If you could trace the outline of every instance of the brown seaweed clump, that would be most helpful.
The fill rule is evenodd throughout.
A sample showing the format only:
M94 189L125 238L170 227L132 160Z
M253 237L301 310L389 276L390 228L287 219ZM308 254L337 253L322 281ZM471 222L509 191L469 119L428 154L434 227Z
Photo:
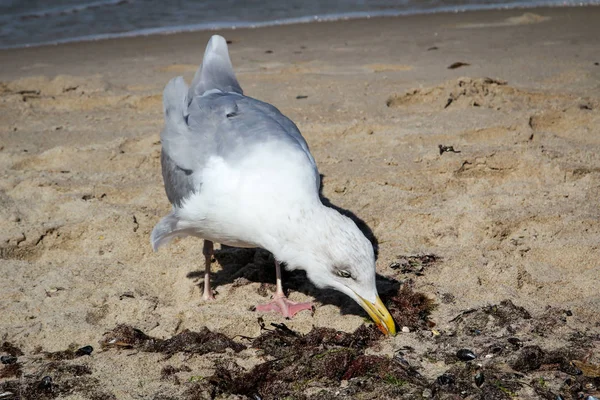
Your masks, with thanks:
M195 398L201 393L211 393L215 395L239 395L251 398L278 399L289 397L294 399L317 398L329 398L339 391L339 396L350 398L359 393L366 393L376 389L380 398L403 396L414 392L418 387L410 382L420 382L421 377L394 358L383 356L365 355L364 351L384 337L374 326L362 326L352 333L347 333L328 328L315 328L305 336L289 329L283 324L272 324L275 329L265 331L251 343L253 347L261 350L271 359L247 371L231 363L224 363L217 365L215 373L204 382L189 389L185 394L190 398ZM340 389L340 382L348 381L348 384Z
M140 330L127 325L119 325L114 329L106 333L100 343L103 348L117 347L124 348L133 348L141 351L150 352L157 352L171 355L178 352L182 352L201 355L213 352L216 353L224 353L227 348L232 348L236 353L246 348L243 344L237 343L223 334L210 331L208 328L204 327L198 332L186 330L168 339L164 339L153 338L147 335Z
M405 283L395 294L388 297L385 301L387 307L398 327L407 327L412 330L421 329L427 329L436 325L428 318L436 306L434 302L424 294L420 292L415 292L410 285Z

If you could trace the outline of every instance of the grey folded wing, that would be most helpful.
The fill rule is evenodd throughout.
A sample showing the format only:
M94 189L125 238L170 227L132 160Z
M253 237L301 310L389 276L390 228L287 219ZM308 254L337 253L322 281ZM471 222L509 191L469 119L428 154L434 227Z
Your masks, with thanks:
M188 197L193 193L200 190L201 182L194 183L194 172L203 166L206 156L203 152L202 134L195 134L190 129L187 122L189 117L188 106L188 88L182 77L171 79L165 88L163 96L163 103L165 119L165 127L161 134L162 149L161 154L161 160L162 174L166 193L169 200L173 205L180 207L184 199Z
M179 167L164 149L161 151L161 162L163 181L167 197L171 204L181 207L184 199L190 196L192 193L199 192L201 185L194 185L193 175L193 171Z
M201 189L202 171L211 157L216 156L232 164L251 156L253 150L268 142L275 143L282 148L303 153L314 170L319 187L318 176L315 162L304 139L295 124L271 105L237 93L224 93L220 91L208 92L201 96L188 97L188 88L182 78L175 78L169 82L164 92L165 128L161 134L162 148L161 162L164 182L167 195L172 204L181 206L183 200Z

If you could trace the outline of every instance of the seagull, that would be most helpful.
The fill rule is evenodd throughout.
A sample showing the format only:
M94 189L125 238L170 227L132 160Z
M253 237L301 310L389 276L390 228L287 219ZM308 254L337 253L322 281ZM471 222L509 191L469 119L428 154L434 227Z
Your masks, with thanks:
M236 247L266 249L275 256L276 291L269 303L256 306L256 312L276 311L289 319L302 310L312 310L312 304L291 302L284 294L281 276L281 263L289 270L303 269L312 283L319 288L331 288L344 293L361 305L384 334L396 335L395 323L377 293L374 247L352 220L323 204L319 198L320 177L315 161L304 138L295 124L272 105L244 95L233 70L226 39L215 34L208 42L202 63L189 87L182 77L172 78L163 91L164 128L161 134L161 168L166 194L173 210L158 222L151 233L151 243L155 251L175 237L194 236L204 240L205 270L203 300L214 300L209 276L214 242Z

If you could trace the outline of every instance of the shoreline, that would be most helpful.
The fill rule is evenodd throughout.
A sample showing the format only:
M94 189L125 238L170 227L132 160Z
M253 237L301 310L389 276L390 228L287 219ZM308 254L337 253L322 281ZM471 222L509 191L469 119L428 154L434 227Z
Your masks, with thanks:
M403 63L416 61L418 66L420 59L408 60L401 55L402 47L391 48L382 38L383 32L391 32L390 40L399 40L399 45L407 47L406 51L412 54L417 50L414 45L395 33L401 31L412 33L424 52L418 56L426 60L433 53L426 53L426 49L438 43L438 35L457 29L465 40L470 33L483 32L487 29L503 31L505 27L513 26L517 34L527 35L545 21L526 20L530 15L546 15L552 20L562 20L566 27L570 24L563 17L580 19L586 30L593 29L593 23L600 12L600 6L572 7L536 8L538 14L533 14L525 10L506 10L472 11L461 13L441 13L394 17L389 17L263 27L255 29L247 28L242 29L175 33L70 43L37 47L0 50L0 62L4 67L0 74L0 80L11 80L34 75L54 76L64 74L83 76L97 74L103 74L121 84L139 78L139 74L130 73L139 67L139 62L145 59L171 59L177 64L196 65L202 58L202 44L213 34L221 34L234 43L230 46L234 58L239 48L236 44L243 38L247 48L241 52L247 57L248 45L256 51L264 51L284 46L293 46L307 40L314 41L326 36L334 47L344 45L336 33L342 31L348 40L356 42L366 42L362 37L377 39L372 43L386 52L377 54L368 50L369 56L384 62L396 62L399 58ZM292 54L286 54L287 59L281 61L292 63L301 62L308 58L298 55L299 48ZM113 75L106 65L111 62L125 64L128 68L119 69L119 76ZM520 56L532 58L530 52L525 52L526 43L518 42L515 46ZM422 84L435 82L428 71L416 80ZM494 57L490 49L478 48L482 53L481 58ZM505 24L506 20L516 16L526 18L520 22ZM560 40L552 25L548 30L551 36ZM549 47L540 49L546 58L554 56L546 53ZM442 70L441 77L455 75ZM456 49L457 57L461 57L462 49ZM398 23L405 24L407 28L397 27ZM346 54L336 54L342 58L348 58ZM590 47L593 42L588 40L585 44ZM480 24L479 28L466 26ZM466 28L460 29L461 23Z
M468 5L458 9L454 9L450 6L427 10L418 10L366 12L334 13L315 16L292 17L280 20L251 22L240 22L236 25L230 22L190 24L140 29L127 32L115 33L104 33L93 35L87 35L53 41L16 45L0 46L0 51L7 50L27 49L76 43L86 43L99 41L152 36L159 35L170 35L186 33L213 32L225 32L243 29L258 29L272 27L281 27L291 25L374 19L381 18L390 18L420 16L435 14L456 14L472 12L487 12L516 10L531 11L548 8L567 8L598 7L600 3L595 3L570 5L564 4L551 4L529 5L525 3L517 3L505 5Z

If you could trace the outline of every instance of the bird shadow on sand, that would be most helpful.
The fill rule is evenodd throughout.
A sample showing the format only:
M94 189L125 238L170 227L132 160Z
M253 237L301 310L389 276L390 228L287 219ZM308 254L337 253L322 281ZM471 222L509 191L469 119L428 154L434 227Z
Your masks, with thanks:
M216 290L218 297L219 288L225 285L231 284L230 292L239 287L254 283L261 283L256 292L263 297L265 303L269 301L275 290L276 275L273 255L269 252L260 248L248 249L238 248L221 245L221 249L215 250L214 257L221 267L220 271L213 272L211 282ZM282 274L283 285L286 292L297 291L313 298L316 302L325 305L330 304L339 308L342 315L349 314L363 316L367 316L360 306L343 293L330 289L319 289L309 281L304 270L287 271L284 267ZM381 299L397 294L401 284L398 280L377 274L375 279ZM187 278L194 279L201 278L205 271L197 270L187 274ZM201 281L197 286L202 287ZM256 304L248 304L249 307Z
M232 284L231 290L252 283L260 283L258 293L265 298L266 303L275 290L275 267L273 255L264 249L246 249L221 245L221 250L215 250L214 257L221 267L219 271L212 273L212 282L217 291L221 285ZM308 279L305 272L301 270L289 271L284 270L282 278L285 291L291 290L300 292L312 297L321 304L331 304L338 307L343 315L348 314L367 316L361 307L344 294L331 289L320 289L314 286ZM353 220L359 228L372 243L377 258L378 242L370 227L361 219L350 211L333 204L322 193L323 184L320 191L320 196L324 205L334 209ZM379 294L383 298L397 293L402 284L397 280L377 274L376 279ZM203 276L204 272L199 270L188 273L187 278L196 279Z

